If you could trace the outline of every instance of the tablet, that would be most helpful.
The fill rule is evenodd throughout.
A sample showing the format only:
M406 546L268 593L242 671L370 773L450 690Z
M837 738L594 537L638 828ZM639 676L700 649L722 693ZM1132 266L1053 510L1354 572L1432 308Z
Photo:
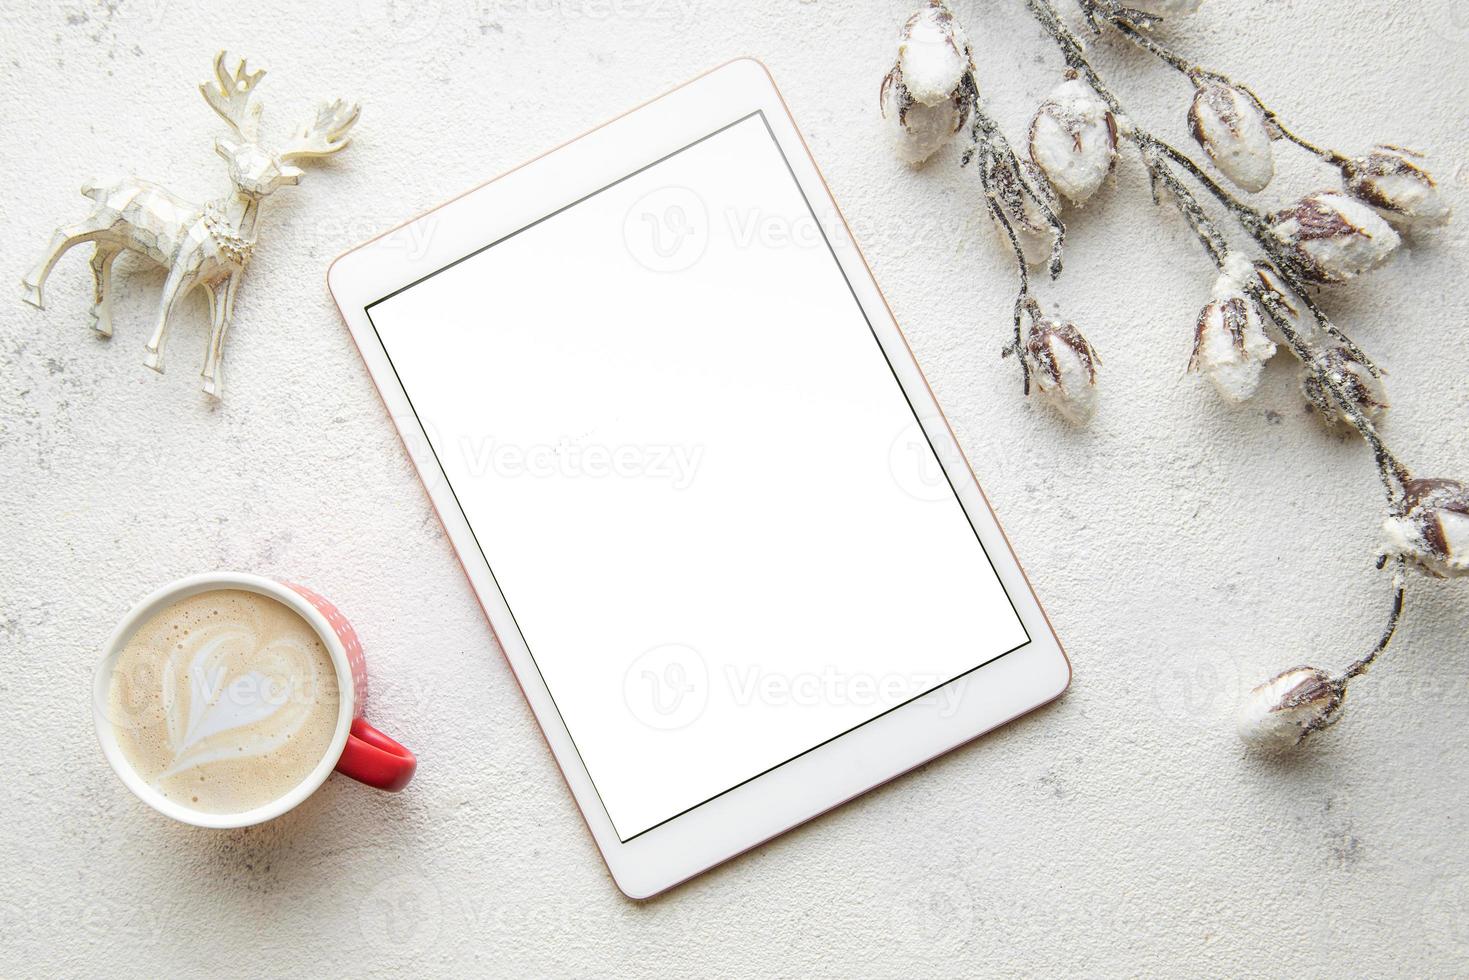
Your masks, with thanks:
M615 882L630 897L649 897L1060 695L1070 680L1069 664L768 73L757 61L727 64L336 259L328 283Z

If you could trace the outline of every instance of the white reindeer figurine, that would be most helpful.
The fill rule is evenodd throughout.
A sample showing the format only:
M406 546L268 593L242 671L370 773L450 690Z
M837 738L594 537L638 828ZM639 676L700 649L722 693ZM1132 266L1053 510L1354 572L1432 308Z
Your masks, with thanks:
M93 329L104 338L112 335L109 281L113 260L126 248L168 269L154 330L146 346L145 365L160 372L169 322L193 287L203 286L210 304L212 326L202 372L204 391L213 398L221 397L223 344L241 277L256 243L256 223L260 201L281 186L297 184L304 172L294 163L336 153L349 145L348 133L358 119L360 107L339 100L319 105L314 119L301 129L279 153L272 153L257 141L262 106L251 98L264 71L248 72L243 58L232 73L225 69L226 53L221 51L214 60L215 79L199 86L205 101L224 119L241 141L216 140L216 152L227 161L234 192L201 207L182 199L156 184L136 178L83 184L82 193L96 201L96 208L86 220L57 230L46 255L23 280L25 301L42 309L42 286L60 256L75 244L95 242L91 265L95 281Z

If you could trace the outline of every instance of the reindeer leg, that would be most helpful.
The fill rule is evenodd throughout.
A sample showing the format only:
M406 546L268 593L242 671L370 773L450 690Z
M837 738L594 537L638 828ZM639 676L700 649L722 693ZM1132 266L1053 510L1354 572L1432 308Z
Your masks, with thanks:
M232 315L235 295L239 280L237 272L218 288L215 297L214 321L202 376L204 380L203 389L212 399L222 399L222 355L224 341Z
M93 327L97 334L105 338L110 338L113 332L111 318L110 276L113 263L120 252L120 248L99 242L96 246L91 261L91 265L94 276L94 305L92 311Z
M89 222L57 229L46 254L21 281L24 288L23 298L26 302L38 308L43 308L42 289L47 278L61 255L75 245L100 237L107 230Z
M183 300L195 283L192 275L176 265L170 272L163 288L155 330L145 347L146 353L144 362L146 366L163 374L163 351L168 325L171 318L178 310Z
M218 355L217 356L219 337L223 330L224 318L226 308L225 295L229 285L225 283L218 286L205 286L208 298L211 318L211 327L201 375L203 379L203 390L213 398L218 399L219 395L216 379Z

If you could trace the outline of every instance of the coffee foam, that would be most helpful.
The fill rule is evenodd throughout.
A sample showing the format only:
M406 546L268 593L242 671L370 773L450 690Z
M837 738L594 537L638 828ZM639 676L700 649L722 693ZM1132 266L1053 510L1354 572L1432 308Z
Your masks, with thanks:
M120 749L132 768L161 795L186 808L213 814L236 814L271 802L295 788L320 762L335 734L340 698L331 655L311 625L287 606L270 597L242 590L214 590L181 600L155 614L133 633L114 665L108 693L108 718Z

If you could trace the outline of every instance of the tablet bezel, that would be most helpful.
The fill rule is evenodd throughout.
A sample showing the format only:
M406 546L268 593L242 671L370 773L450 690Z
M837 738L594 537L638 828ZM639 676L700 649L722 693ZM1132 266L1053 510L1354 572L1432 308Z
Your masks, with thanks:
M702 872L1059 696L1070 682L1070 663L1012 551L767 69L751 58L731 62L339 256L328 269L328 286L617 886L631 898L646 898ZM396 374L365 312L377 300L757 109L780 147L930 443L1031 639L1030 643L624 842L619 839L466 522Z

